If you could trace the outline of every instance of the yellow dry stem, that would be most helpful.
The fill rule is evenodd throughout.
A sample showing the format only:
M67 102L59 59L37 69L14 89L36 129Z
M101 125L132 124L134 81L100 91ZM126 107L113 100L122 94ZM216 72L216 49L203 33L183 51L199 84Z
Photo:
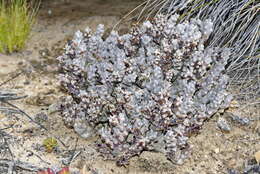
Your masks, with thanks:
M27 40L31 31L32 27L32 26L35 22L37 12L39 7L40 1L38 1L37 5L31 6L28 4L26 0L10 0L8 1L4 0L0 0L0 52L3 53L10 53L14 51L18 51L24 48L26 40Z

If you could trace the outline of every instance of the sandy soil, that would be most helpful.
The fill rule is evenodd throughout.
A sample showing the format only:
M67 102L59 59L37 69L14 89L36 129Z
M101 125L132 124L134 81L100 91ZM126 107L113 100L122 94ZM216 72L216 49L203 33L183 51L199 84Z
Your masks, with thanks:
M85 140L81 138L71 129L65 127L57 109L61 97L65 95L60 88L57 77L57 66L56 57L63 53L63 48L67 40L71 38L74 32L79 29L83 29L88 26L94 29L99 23L103 23L109 30L123 16L141 2L141 0L87 0L83 1L77 0L43 0L38 22L33 29L32 35L26 47L23 51L9 55L4 55L0 54L0 83L22 72L18 77L0 87L2 89L9 90L20 95L27 95L27 97L18 101L12 102L48 129L47 131L42 129L23 115L3 114L0 113L0 130L12 126L4 131L11 136L8 140L9 147L14 160L18 160L42 168L51 167L55 166L60 167L69 165L72 171L85 170L87 174L115 174L136 173L157 174L161 173L178 174L216 174L232 172L232 170L242 172L249 163L256 163L254 160L254 154L260 150L260 108L251 106L243 107L235 103L224 113L219 113L205 123L202 129L198 134L191 137L190 144L192 147L192 152L190 156L183 165L175 165L168 161L163 155L158 153L144 152L138 157L132 159L129 166L123 167L117 167L113 161L104 161L95 150L92 143L94 140ZM54 137L59 140L57 148L50 153L46 152L42 142L48 137ZM249 125L242 125L231 120L228 113L233 113L237 115L251 119ZM227 132L221 131L217 126L217 122L220 117L225 118L231 127L231 131ZM129 23L121 25L120 30L122 32L126 31L129 26ZM0 154L0 160L10 158L10 154ZM18 173L36 173L20 169Z

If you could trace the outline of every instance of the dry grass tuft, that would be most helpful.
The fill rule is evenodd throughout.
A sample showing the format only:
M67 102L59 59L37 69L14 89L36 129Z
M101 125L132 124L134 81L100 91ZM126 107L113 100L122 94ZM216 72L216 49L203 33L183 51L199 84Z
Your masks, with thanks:
M27 0L0 0L0 52L3 53L12 53L12 52L21 50L25 45L25 43L29 36L32 26L35 22L40 2L41 1L34 2L34 4L33 5L28 3Z

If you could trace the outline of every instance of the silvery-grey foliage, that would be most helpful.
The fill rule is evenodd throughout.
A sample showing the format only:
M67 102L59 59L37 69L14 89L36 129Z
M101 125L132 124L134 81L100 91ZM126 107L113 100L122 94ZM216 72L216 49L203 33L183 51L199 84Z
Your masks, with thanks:
M62 115L66 123L71 126L82 136L86 138L97 135L101 138L97 145L97 149L106 157L117 160L118 164L123 165L134 155L138 155L145 150L158 151L164 153L172 162L182 163L189 151L189 147L187 143L188 137L200 129L204 121L219 110L227 107L232 97L225 91L229 79L225 74L225 67L230 51L216 48L206 49L204 44L212 30L212 21L191 20L176 25L177 15L173 15L168 19L163 16L158 16L152 21L146 21L139 27L133 28L129 34L120 35L114 30L107 38L103 38L104 26L100 24L94 34L88 28L83 32L79 31L75 34L74 39L67 44L64 55L58 58L61 69L60 79L62 85L70 95L62 104Z
M211 47L219 47L223 48L227 47L231 48L231 55L228 60L227 73L229 75L230 79L229 87L234 95L234 97L242 103L249 104L260 104L260 46L260 15L259 11L260 7L260 1L250 0L171 0L146 0L143 4L141 12L138 16L138 20L153 17L154 15L162 13L169 16L177 13L181 14L179 21L195 18L203 20L207 19L211 19L214 25L214 29L207 44Z

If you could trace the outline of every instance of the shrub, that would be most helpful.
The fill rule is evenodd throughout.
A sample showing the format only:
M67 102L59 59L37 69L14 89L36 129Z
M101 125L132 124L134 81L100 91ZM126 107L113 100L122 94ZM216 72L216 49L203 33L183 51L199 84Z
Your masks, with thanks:
M189 1L185 0L147 0L139 16L143 18L150 17L162 13L169 16L177 13L181 14L179 21L187 20L191 18L198 18L202 20L211 19L215 28L208 41L207 45L211 47L227 47L231 48L231 55L228 61L230 63L226 67L230 80L230 84L235 87L233 92L237 99L241 99L248 104L253 103L259 103L260 93L259 69L260 63L260 37L259 33L260 27L260 12L259 14L260 4L258 0L210 0L212 1L204 0L193 0Z
M219 110L227 107L232 97L226 91L228 78L225 74L225 66L229 57L229 51L225 49L211 48L204 49L204 44L212 30L212 23L208 20L202 21L193 19L176 25L177 15L173 15L168 19L163 16L158 16L152 21L145 21L142 26L134 28L130 33L120 36L114 30L107 38L103 38L104 29L101 24L93 34L88 28L85 32L76 32L74 39L67 44L64 55L58 58L61 70L60 79L62 85L70 95L62 104L62 115L66 123L74 128L77 133L86 138L96 134L101 138L97 143L97 149L107 158L116 160L120 166L126 164L131 157L139 154L145 150L149 150L163 152L172 162L182 163L189 151L189 147L187 143L188 137L200 129L204 121Z
M14 51L18 51L22 49L25 45L25 43L28 38L33 24L34 24L39 5L39 1L33 5L29 5L26 0L12 0L8 1L4 0L0 0L0 52L5 53L10 53Z

